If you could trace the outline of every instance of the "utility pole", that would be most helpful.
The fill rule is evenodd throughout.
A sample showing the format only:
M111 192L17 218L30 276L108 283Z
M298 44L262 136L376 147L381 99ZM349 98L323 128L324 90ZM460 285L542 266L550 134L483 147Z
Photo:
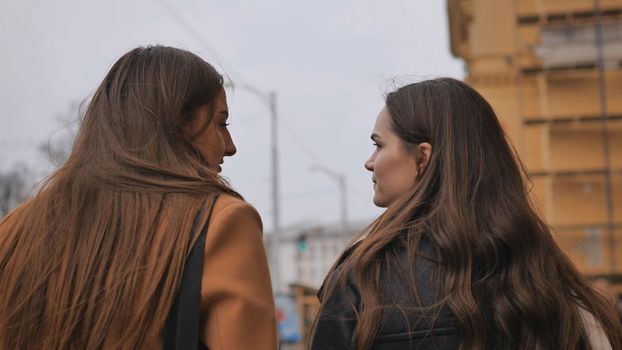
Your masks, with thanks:
M275 266L274 277L275 291L280 293L281 285L281 254L280 250L281 242L280 210L279 189L278 147L278 129L277 100L276 92L272 91L268 94L268 102L271 114L271 162L272 194L272 207L274 243L272 249L273 254L272 258Z
M323 173L332 179L335 180L339 188L340 194L340 219L342 231L348 229L347 206L347 192L346 179L344 173L337 173L321 165L317 164L311 167L310 171L319 171Z
M347 192L346 179L344 174L340 172L339 177L339 183L341 203L341 224L344 231L348 228L347 205Z
M277 95L275 91L265 92L248 84L244 83L235 84L232 82L226 84L225 87L239 87L248 92L254 95L268 107L271 115L271 121L270 128L271 132L270 136L271 140L271 174L272 192L271 190L273 227L274 233L278 234L281 230L280 221L280 205L278 159L278 124L277 101Z
M269 248L270 254L270 258L273 262L273 266L272 275L276 292L278 292L281 286L280 259L280 242L281 236L280 213L280 195L278 157L278 123L277 100L277 95L275 91L271 91L267 93L253 86L243 83L235 84L231 82L225 84L225 87L232 87L237 86L254 95L267 106L271 114L270 125L270 132L271 144L270 148L271 160L271 192L273 231L274 238L270 240L274 242Z
M280 223L280 212L279 189L278 153L278 131L277 124L278 120L277 113L277 99L276 92L273 91L269 93L269 105L271 113L271 145L272 187L273 218L274 232L275 233L279 234L281 230Z

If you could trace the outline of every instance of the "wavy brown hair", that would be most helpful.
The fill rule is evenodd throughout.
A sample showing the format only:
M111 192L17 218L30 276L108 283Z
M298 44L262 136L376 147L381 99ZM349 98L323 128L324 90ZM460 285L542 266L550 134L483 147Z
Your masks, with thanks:
M429 242L438 253L439 304L450 309L458 321L462 335L461 349L484 349L493 336L508 349L589 349L589 342L579 310L588 310L602 326L614 349L622 349L622 329L609 303L591 288L553 239L551 228L539 217L530 201L529 186L524 168L507 139L492 108L478 92L461 82L447 77L404 86L386 96L386 106L391 117L391 127L409 150L416 150L418 144L425 142L432 144L432 152L426 166L420 170L415 186L387 208L385 212L364 231L365 237L338 268L334 267L328 276L336 275L325 287L322 299L327 299L352 278L359 289L361 303L355 308L356 322L352 343L355 349L371 349L379 330L383 310L392 305L382 305L383 285L379 282L382 265L399 266L398 256L390 252L397 240L405 247L409 261L414 264L421 239ZM413 152L413 156L421 157L420 152ZM413 276L404 280L416 280Z
M85 112L69 160L47 179L36 195L0 221L0 349L22 349L39 348L60 349L139 348L148 336L161 331L178 286L186 258L218 193L226 193L239 197L192 145L185 129L193 119L198 108L212 103L223 86L223 78L213 67L193 53L172 47L155 46L136 48L121 57L112 67L94 94ZM195 217L199 224L193 227Z

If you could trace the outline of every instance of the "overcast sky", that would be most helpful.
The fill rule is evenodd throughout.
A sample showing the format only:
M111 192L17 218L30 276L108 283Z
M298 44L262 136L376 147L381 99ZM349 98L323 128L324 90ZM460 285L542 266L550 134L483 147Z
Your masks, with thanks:
M33 0L11 1L0 1L0 170L6 171L20 162L29 166L40 178L50 168L37 146L67 132L56 116L67 114L72 103L89 97L117 58L138 45L165 44L188 49L198 54L236 82L243 82L266 92L274 90L278 93L281 193L281 218L284 226L302 222L326 224L339 221L339 194L336 182L322 173L309 171L315 162L347 177L349 216L352 221L371 220L381 212L370 202L373 195L371 176L362 165L373 149L369 137L376 116L383 105L383 95L393 77L417 80L440 76L463 78L463 63L450 54L446 0L318 1L151 0L123 1ZM239 88L229 92L231 131L238 148L238 155L225 161L223 173L262 215L267 231L272 229L270 192L269 113L266 105L253 95Z

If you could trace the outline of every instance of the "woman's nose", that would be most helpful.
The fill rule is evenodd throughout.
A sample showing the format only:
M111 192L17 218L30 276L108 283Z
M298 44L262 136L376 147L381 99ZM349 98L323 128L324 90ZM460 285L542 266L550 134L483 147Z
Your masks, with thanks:
M237 153L237 149L233 142L232 142L226 146L225 151L225 156L232 156Z
M373 172L373 157L371 157L364 163L364 167L369 171Z
M226 136L225 149L224 155L227 156L232 156L237 153L237 149L232 138L230 134Z

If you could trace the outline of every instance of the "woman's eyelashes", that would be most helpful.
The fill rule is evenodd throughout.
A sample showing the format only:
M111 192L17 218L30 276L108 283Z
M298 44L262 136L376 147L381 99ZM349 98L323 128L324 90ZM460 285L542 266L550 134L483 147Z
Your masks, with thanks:
M218 120L220 121L219 125L221 128L225 128L229 126L231 124L229 123L228 122L229 112L226 110L224 110L220 112L219 111L218 118L219 116Z

